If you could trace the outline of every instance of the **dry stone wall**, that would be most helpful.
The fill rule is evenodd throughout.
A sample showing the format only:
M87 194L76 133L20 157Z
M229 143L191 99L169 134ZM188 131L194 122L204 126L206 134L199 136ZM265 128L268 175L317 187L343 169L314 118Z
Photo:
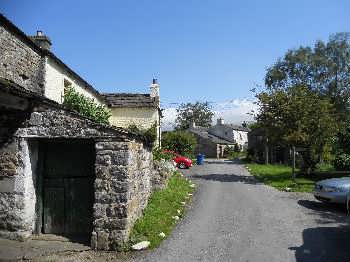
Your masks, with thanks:
M114 142L105 141L96 143L96 166L95 195L93 232L92 237L91 244L94 249L113 250L120 250L128 240L130 231L136 220L142 214L142 210L146 207L151 191L151 179L153 167L152 158L150 151L144 148L142 144L133 142Z

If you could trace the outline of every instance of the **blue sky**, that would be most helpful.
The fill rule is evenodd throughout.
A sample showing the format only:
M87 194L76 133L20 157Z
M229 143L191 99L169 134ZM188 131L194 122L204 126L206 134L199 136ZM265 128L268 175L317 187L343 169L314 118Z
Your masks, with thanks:
M350 1L310 0L283 1L279 0L252 1L216 0L159 0L69 1L65 0L55 1L40 0L34 1L0 0L0 10L4 14L27 34L34 34L40 28L52 39L54 53L99 90L105 92L148 92L148 86L153 76L158 78L161 85L161 99L164 106L174 103L201 100L220 102L235 99L253 98L249 90L257 84L262 84L266 68L270 65L288 49L304 45L312 45L316 39L327 39L330 34L342 31L350 31Z

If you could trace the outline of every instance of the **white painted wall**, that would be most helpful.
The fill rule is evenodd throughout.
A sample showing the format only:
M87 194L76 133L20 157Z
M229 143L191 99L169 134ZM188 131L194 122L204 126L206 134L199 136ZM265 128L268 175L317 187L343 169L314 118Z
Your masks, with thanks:
M233 135L236 142L238 144L243 148L243 147L247 147L248 139L248 132L243 131L233 130Z
M53 100L61 104L63 102L64 86L64 81L65 79L69 81L75 89L78 92L90 98L94 99L97 104L102 104L103 102L98 96L91 91L85 87L84 83L70 74L68 72L65 68L59 65L56 61L49 57L46 57L45 70L45 91L44 95L48 98Z
M235 130L231 127L227 125L217 125L210 127L208 131L209 133L222 138L229 141L239 144L242 147L247 146L248 140L248 132Z
M126 107L124 108L110 108L112 115L109 120L111 124L115 126L120 127L126 128L133 124L137 126L141 129L147 129L151 128L154 123L157 122L157 144L159 146L158 141L160 137L159 126L160 126L159 119L159 112L157 108L132 108Z
M146 129L150 128L154 123L159 121L158 109L154 108L131 108L125 107L127 108L110 108L112 115L110 119L111 124L116 126L125 128L133 124L141 128Z

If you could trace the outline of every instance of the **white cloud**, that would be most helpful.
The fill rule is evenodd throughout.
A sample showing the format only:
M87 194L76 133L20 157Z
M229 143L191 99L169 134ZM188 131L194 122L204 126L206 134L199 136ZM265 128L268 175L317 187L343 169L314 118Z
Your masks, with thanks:
M249 114L252 110L255 111L257 110L257 106L255 105L253 101L246 99L232 99L234 100L225 101L212 104L214 113L215 114L213 119L216 123L216 119L220 117L224 119L226 123L241 124L244 120L248 122L254 120L253 116ZM174 129L175 122L176 116L176 107L169 107L164 109L163 113L164 117L162 120L162 130L165 131Z

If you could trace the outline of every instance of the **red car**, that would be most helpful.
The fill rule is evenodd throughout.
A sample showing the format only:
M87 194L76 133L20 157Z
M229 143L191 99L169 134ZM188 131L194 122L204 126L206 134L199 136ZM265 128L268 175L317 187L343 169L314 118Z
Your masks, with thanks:
M192 160L186 157L180 155L172 151L168 150L164 150L163 153L170 154L173 156L173 160L180 169L190 168L192 165Z

